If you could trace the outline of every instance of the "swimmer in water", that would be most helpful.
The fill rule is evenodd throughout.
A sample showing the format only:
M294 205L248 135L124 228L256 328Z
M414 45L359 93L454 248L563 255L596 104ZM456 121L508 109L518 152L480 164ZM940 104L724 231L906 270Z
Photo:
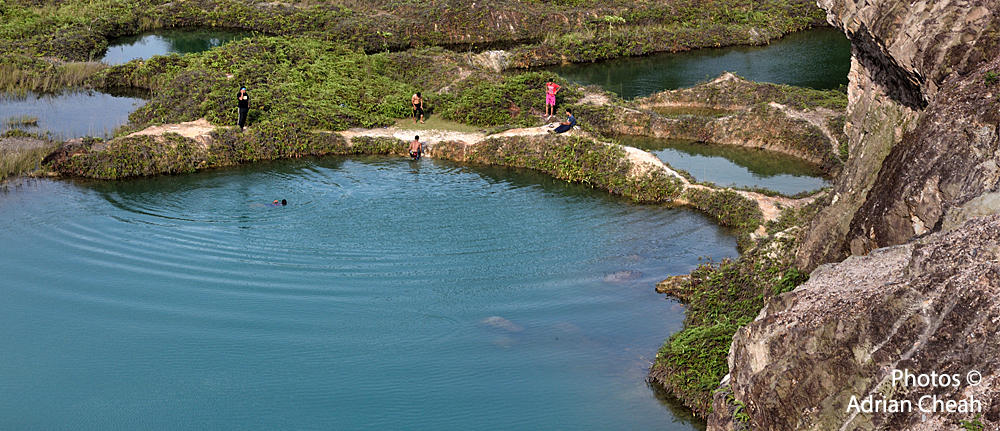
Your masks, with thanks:
M285 206L287 205L287 201L284 199L279 200L274 200L270 206L274 207Z

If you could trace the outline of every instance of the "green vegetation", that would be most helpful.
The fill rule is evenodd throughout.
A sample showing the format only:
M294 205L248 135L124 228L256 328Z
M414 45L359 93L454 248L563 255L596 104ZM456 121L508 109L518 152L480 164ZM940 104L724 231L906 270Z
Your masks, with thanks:
M550 72L531 72L499 77L486 81L466 79L454 86L453 93L438 96L446 106L440 111L443 118L477 126L487 126L510 125L526 127L540 125L540 116L544 113L545 81L555 81L565 88L557 94L557 107L576 102L583 94L563 79Z
M52 92L67 88L83 85L90 77L107 67L103 63L91 62L53 62L20 56L13 57L0 57L0 92L23 94L29 90L44 92Z
M312 155L317 156L332 154L350 154L367 151L377 154L386 154L391 146L381 141L363 142L353 151L339 134L309 131L293 125L269 123L241 133L237 128L220 128L211 133L213 140L212 145L203 145L192 139L173 133L168 133L157 137L145 135L118 138L107 142L92 141L85 144L89 147L97 143L104 147L101 151L81 151L77 154L58 157L52 168L64 174L103 179L114 179L170 173L192 172L201 169L234 165L244 163Z
M733 413L733 420L745 424L750 422L750 417L746 410L746 405L742 402L737 400L733 400L733 402L736 407Z
M616 8L591 14L582 20L582 25L558 32L559 36L548 34L541 43L513 48L511 63L517 67L529 67L558 63L563 61L582 62L625 56L634 56L663 51L678 51L735 44L760 44L784 34L803 29L811 25L823 25L824 17L822 11L813 5L802 2L778 0L751 3L722 1L711 2L682 0L665 3L639 3L627 9Z
M762 214L757 203L744 197L735 191L728 189L688 188L682 197L695 207L712 216L719 225L733 228L738 232L749 233L756 229L762 221Z
M253 127L275 124L297 125L308 130L344 130L351 127L380 127L395 124L397 119L411 116L410 95L423 91L427 111L443 118L475 126L537 125L542 122L536 114L544 110L544 81L553 80L569 88L569 83L550 72L532 72L508 75L482 71L460 72L460 68L469 68L462 56L437 48L369 55L342 45L309 38L277 37L256 37L237 41L204 53L155 57L144 62L136 61L104 69L92 81L103 87L128 86L153 89L153 99L130 116L131 127L123 133L157 124L190 121L203 117L213 124L234 125L236 120L232 99L236 88L246 85L250 91L252 108L249 123ZM570 103L580 98L577 90L569 89L560 93L561 102ZM447 85L448 92L435 93Z
M409 114L409 97L416 89L389 76L386 63L341 45L304 38L265 37L244 39L207 52L182 56L155 57L145 62L136 61L107 69L98 77L104 86L137 86L154 90L154 99L130 115L130 123L139 129L151 124L191 121L204 116L212 124L235 125L236 118L233 101L236 89L245 85L250 91L251 107L250 125L265 127L270 124L297 125L307 129L338 130L359 126L368 127L389 125Z
M703 264L693 271L685 289L694 292L690 299L684 329L671 336L659 351L651 373L651 378L671 391L701 415L706 416L711 410L712 393L728 370L727 359L733 336L738 328L751 322L770 298L787 291L807 280L808 275L801 273L792 266L793 253L788 252L797 245L795 237L777 236L764 242L746 253L737 260Z
M4 121L4 124L11 128L18 127L37 127L38 123L38 116L21 115L19 116L14 116L9 118Z
M669 202L680 195L683 186L678 180L661 172L653 172L640 178L629 176L631 164L621 146L609 145L586 138L573 136L546 135L537 137L518 136L490 138L472 148L467 157L468 162L526 168L541 171L560 179L584 184L630 198L637 202L650 203Z
M984 81L985 85L990 86L994 85L998 82L1000 82L1000 74L993 71L989 71L984 74Z
M785 209L777 220L766 223L765 227L770 236L747 249L739 259L701 265L671 290L684 293L679 298L688 304L684 328L669 338L659 351L649 378L674 393L685 404L704 417L711 411L712 394L728 370L727 359L733 336L739 328L754 320L763 306L773 297L789 291L808 280L808 275L793 266L794 255L800 240L798 235L818 210L818 203L798 209Z
M959 424L962 429L969 431L982 431L985 429L984 426L980 420L981 414L979 414L970 421L963 420L959 421Z
M762 44L773 38L814 25L823 25L824 15L814 3L802 0L767 0L751 4L735 0L674 0L666 3L649 0L580 0L540 1L487 0L470 3L440 2L436 0L295 0L288 2L217 0L195 0L180 2L165 0L70 0L56 3L25 0L0 1L0 57L0 88L43 91L55 90L60 85L77 85L81 74L92 74L91 66L70 66L78 69L57 71L66 61L86 62L102 57L111 38L138 34L151 29L183 27L223 27L254 31L261 34L303 37L337 42L367 53L395 51L431 46L446 46L460 50L491 47L513 47L512 64L521 67L565 61L591 61L603 58L734 44Z
M58 144L36 134L27 133L18 129L12 129L0 135L0 181L15 176L27 173L37 169L45 156L51 152Z

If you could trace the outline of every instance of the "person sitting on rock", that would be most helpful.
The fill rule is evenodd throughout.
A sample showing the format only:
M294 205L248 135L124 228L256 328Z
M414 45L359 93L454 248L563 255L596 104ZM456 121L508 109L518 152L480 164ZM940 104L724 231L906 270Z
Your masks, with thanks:
M572 129L576 124L576 120L570 109L566 109L566 113L568 117L566 121L561 123L554 131L556 133L563 133L568 131Z

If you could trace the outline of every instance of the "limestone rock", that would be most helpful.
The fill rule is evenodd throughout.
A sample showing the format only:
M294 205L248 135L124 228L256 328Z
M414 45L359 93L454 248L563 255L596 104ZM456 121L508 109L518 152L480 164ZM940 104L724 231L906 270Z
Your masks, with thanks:
M1000 10L998 0L900 2L896 0L820 0L830 23L844 30L852 41L852 66L850 74L848 117L844 130L849 139L849 158L832 193L832 202L815 220L798 253L796 264L807 271L823 263L839 261L850 255L862 254L877 248L904 243L912 237L941 230L948 215L985 192L995 192L999 184L997 153L997 102L986 74L1000 69L998 61L1000 21L992 11ZM952 220L962 220L960 213L951 215Z
M753 430L923 430L958 429L959 420L977 420L988 429L1000 429L1000 305L1000 214L969 221L952 231L934 234L904 245L875 250L866 256L854 256L841 263L824 265L813 272L810 281L768 303L754 322L737 331L729 356L730 378L727 385L736 400L745 403ZM962 413L922 413L917 404L925 396L958 401L972 399L981 402L982 412ZM853 396L859 402L870 396L875 400L911 400L913 411L894 413L860 413L849 408ZM958 375L957 386L894 385L894 371L916 374ZM722 397L716 397L711 429L732 429L732 419ZM977 386L969 383L967 379L974 371L983 377Z

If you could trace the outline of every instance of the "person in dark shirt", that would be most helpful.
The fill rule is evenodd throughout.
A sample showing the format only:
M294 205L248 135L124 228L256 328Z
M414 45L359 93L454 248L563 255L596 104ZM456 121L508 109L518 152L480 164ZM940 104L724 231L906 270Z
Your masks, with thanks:
M570 130L576 125L576 121L575 117L572 113L571 110L567 109L566 113L568 117L566 121L561 123L554 131L556 133L562 133Z
M245 129L249 107L249 98L246 87L241 87L237 95L239 116L238 119L238 124L241 128L241 131Z

